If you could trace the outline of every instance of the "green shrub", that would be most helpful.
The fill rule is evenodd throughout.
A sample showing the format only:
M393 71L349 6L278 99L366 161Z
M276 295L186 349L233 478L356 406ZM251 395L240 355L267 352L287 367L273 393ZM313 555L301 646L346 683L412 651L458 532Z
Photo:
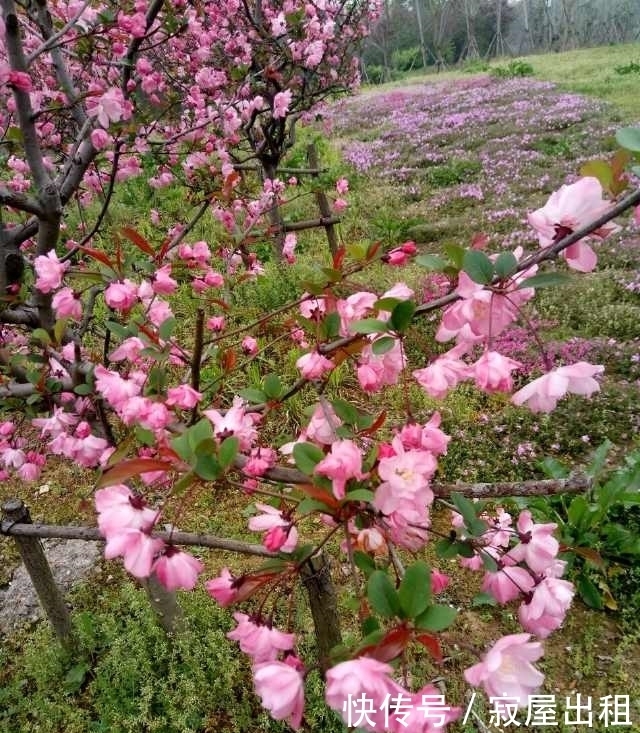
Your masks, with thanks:
M427 169L425 173L425 179L431 186L444 188L473 180L481 170L482 166L480 162L476 160L454 160L449 161L446 165L433 166Z
M640 62L631 61L626 64L620 65L614 67L615 72L620 75L626 75L638 73L640 74Z
M532 65L522 60L512 60L505 66L499 66L491 68L490 73L493 76L497 78L511 78L532 76L534 73L534 69Z
M420 47L416 46L394 51L392 55L392 67L401 72L410 71L414 69L423 68L423 59Z
M483 59L477 58L479 59L469 60L464 62L461 68L464 73L479 73L488 71L491 68L489 62Z

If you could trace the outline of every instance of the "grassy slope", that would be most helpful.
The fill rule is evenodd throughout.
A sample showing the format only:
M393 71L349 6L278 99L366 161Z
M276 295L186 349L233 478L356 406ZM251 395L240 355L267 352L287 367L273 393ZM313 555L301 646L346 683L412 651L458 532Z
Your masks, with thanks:
M45 628L17 639L18 646L0 653L0 711L8 700L2 700L2 687L21 710L21 723L10 731L17 733L40 730L84 733L92 723L95 730L158 730L171 733L190 729L191 722L177 723L181 701L169 699L174 689L162 687L162 671L153 677L159 655L163 664L177 653L182 672L180 696L207 696L211 712L207 720L193 723L193 729L249 733L286 729L263 718L251 727L246 720L258 712L252 697L227 700L219 684L211 695L206 690L220 679L240 679L247 670L236 661L225 663L225 657L237 657L234 646L227 643L216 624L229 624L228 614L215 611L209 624L199 621L202 638L195 639L187 650L166 650L150 627L145 606L129 581L120 579L120 572L109 563L94 584L79 590L74 597L76 616L83 610L85 644L95 666L76 692L72 678L65 690L60 682L70 667L52 653L50 636ZM630 630L622 634L613 618L579 608L571 614L564 629L550 639L544 668L548 680L546 692L557 694L560 702L571 690L593 695L620 694L640 695L637 638ZM639 76L618 77L612 67L640 57L640 45L530 57L530 61L540 78L562 83L567 89L602 97L615 104L629 122L640 118L640 97L635 90L640 84ZM463 613L456 631L468 635L478 647L496 636L496 627L513 632L517 630L512 613L478 609ZM80 478L72 471L51 487L49 507L44 496L39 499L43 518L67 520L53 505L67 493L62 487L76 485ZM455 589L447 600L461 605L474 594L476 579ZM322 706L316 693L313 704L313 729L322 733L336 729L320 719ZM184 605L201 619L208 611L208 599L199 596ZM451 644L452 666L461 668L470 663L462 651ZM447 687L447 696L458 704L464 700L465 685ZM359 212L375 211L364 190L353 192L360 200ZM447 71L436 79L470 78L468 74ZM220 656L207 663L210 641ZM455 729L467 733L480 730L473 724ZM230 681L230 697L242 694L238 684L232 689ZM402 85L425 82L424 77L403 81ZM115 629L131 614L127 630ZM490 715L477 706L481 719L487 723ZM28 699L24 706L20 702L20 690ZM471 420L477 409L467 405ZM238 533L245 521L238 515ZM185 689L193 675L193 689ZM95 610L95 597L100 599L100 608ZM572 730L561 725L557 730ZM21 657L20 646L27 651ZM140 669L148 679L141 679Z

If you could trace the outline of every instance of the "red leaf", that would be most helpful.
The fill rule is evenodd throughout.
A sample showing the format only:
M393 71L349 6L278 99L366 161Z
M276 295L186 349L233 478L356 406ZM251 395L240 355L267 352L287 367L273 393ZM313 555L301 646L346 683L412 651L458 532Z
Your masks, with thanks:
M246 575L238 579L234 585L237 593L233 603L239 603L246 600L264 585L280 573L260 571L258 572Z
M155 253L153 249L147 240L135 230L129 227L123 227L120 232L133 244L144 253L154 257Z
M480 250L485 248L489 241L489 237L484 233L475 233L472 238L471 244L472 249Z
M423 633L416 636L415 640L422 644L430 653L438 663L441 663L443 658L442 651L438 640L436 637L426 633Z
M378 660L384 662L388 662L396 658L402 654L411 639L411 633L404 626L390 630L378 644L365 647L364 650L359 650L360 655L365 654Z
M104 487L119 483L133 477L144 473L158 471L170 471L174 464L156 459L141 458L137 458L120 462L116 465L105 470L97 483L98 487Z
M339 507L339 502L332 494L328 494L326 490L311 484L304 484L297 487L306 495L327 505L328 508L335 509Z
M368 247L366 255L365 260L368 261L372 260L380 249L380 242L375 242Z
M342 245L337 251L333 257L333 269L340 270L345 257L346 252L346 248Z
M104 252L88 247L83 246L77 248L90 257L97 260L101 262L111 269L116 271L114 264L110 259Z
M236 352L232 349L227 349L221 353L220 358L220 362L223 369L228 372L234 368L237 362L237 357Z
M371 426L358 434L363 435L371 435L375 433L384 423L386 419L386 411L382 411Z

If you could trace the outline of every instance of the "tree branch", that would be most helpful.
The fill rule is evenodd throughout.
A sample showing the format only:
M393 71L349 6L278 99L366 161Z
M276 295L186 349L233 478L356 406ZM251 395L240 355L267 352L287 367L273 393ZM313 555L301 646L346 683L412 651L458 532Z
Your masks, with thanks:
M152 537L184 546L198 546L255 556L271 558L280 555L268 551L261 545L250 544L242 541L218 537L213 535L175 531L158 531L152 533ZM25 524L2 521L0 525L0 535L13 536L27 536L43 538L75 539L104 542L105 540L98 528L51 525L36 523Z

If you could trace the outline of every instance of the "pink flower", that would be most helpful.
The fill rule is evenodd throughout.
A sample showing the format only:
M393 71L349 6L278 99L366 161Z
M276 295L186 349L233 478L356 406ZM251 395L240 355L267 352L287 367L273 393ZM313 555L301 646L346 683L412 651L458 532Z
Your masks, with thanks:
M348 180L344 177L340 177L336 182L336 191L341 197L349 191L349 185Z
M52 298L52 306L56 314L56 318L63 318L67 317L79 322L82 317L82 302L78 294L74 292L71 288L65 287L58 291Z
M297 238L294 232L289 232L285 237L283 245L282 254L283 256L289 264L293 264L295 260L294 252L297 245Z
M105 130L113 122L117 122L130 116L130 111L129 107L125 101L122 91L116 87L112 87L99 98L97 102L92 108L88 110L89 115L97 117L98 122Z
M472 367L476 385L480 389L486 392L510 392L513 388L513 380L511 374L512 371L521 367L520 363L502 355L494 351L487 350Z
M368 657L364 656L353 660L343 662L329 669L326 673L325 699L328 706L340 714L346 724L348 720L345 703L350 700L356 700L364 698L371 701L373 709L377 711L391 690L392 684L390 676L393 672L392 666ZM364 725L369 730L375 729L368 725Z
M206 323L207 328L215 332L220 332L224 330L226 324L224 316L215 316L208 319Z
M304 706L304 682L301 673L287 662L271 661L257 664L252 669L255 691L262 701L262 705L270 712L272 718L276 720L286 720L295 731L300 729Z
M600 389L598 382L592 377L605 371L603 365L592 365L585 362L579 362L572 365L557 368L540 377L527 385L512 396L512 402L517 405L526 404L532 412L550 412L555 408L559 399L570 393L581 395L589 397Z
M98 363L94 370L94 374L96 385L96 389L114 408L119 409L121 405L130 398L139 394L141 390L141 385L137 379L132 378L126 379L122 377L116 372L108 370Z
M28 73L19 71L10 71L7 76L7 83L14 88L23 92L29 92L33 89L31 79Z
M528 215L529 224L538 232L540 247L547 247L574 231L583 227L609 211L612 205L602 199L603 190L599 181L593 177L585 177L570 185L564 185L550 196L545 206ZM581 239L562 253L570 267L579 271L588 272L595 268L597 260L596 253ZM588 235L602 239L610 234L619 230L619 226L610 222Z
M558 526L554 523L542 524L534 524L530 510L523 510L518 518L517 525L520 543L510 550L507 556L516 562L525 562L535 573L542 573L554 562L559 550L559 543L552 534Z
M194 408L202 398L203 395L188 385L180 385L180 386L168 389L166 402L164 403L168 406L176 406L185 410Z
M215 599L220 606L226 607L235 602L238 593L236 585L236 580L231 574L229 570L225 567L221 571L219 576L205 583L205 588L211 597Z
M37 289L41 292L47 294L61 286L64 273L70 266L70 262L60 262L55 251L52 250L45 255L37 256L34 261L34 266L37 278L35 284Z
M255 531L266 531L266 535L263 539L263 543L267 549L274 552L279 550L286 553L292 552L296 547L298 536L298 532L296 528L289 519L284 518L281 511L272 506L257 502L256 507L263 513L250 518L248 525L250 530Z
M424 450L432 453L438 455L446 454L448 444L451 438L444 433L439 427L441 423L441 417L440 413L436 411L424 426L413 423L405 424L398 433L398 436L401 440L404 448L409 449Z
M545 638L551 633L562 625L565 615L571 604L575 591L573 584L568 581L553 577L546 577L535 588L530 600L523 602L519 608L518 615L520 622L525 630L534 634L540 638Z
M217 410L210 410L204 411L204 415L213 423L216 439L220 441L234 434L239 440L239 446L241 451L245 452L250 450L257 437L256 423L260 418L254 413L246 413L245 404L241 397L235 396L231 407L223 414Z
M333 362L322 355L317 351L312 351L299 358L296 362L296 366L300 371L303 377L310 380L314 380L322 378L325 374L333 370L334 366Z
M137 292L137 285L126 278L125 280L111 283L105 291L104 295L105 301L109 307L125 313L131 309L138 299Z
M356 444L350 440L338 440L332 443L330 453L316 465L315 472L328 477L332 480L334 497L342 500L345 496L345 487L348 480L354 478L358 480L364 479L368 474L362 472L362 453Z
M286 118L292 99L292 92L288 89L282 92L278 92L274 97L273 104L273 115L274 119Z
M333 203L333 208L336 213L340 213L344 211L348 207L348 203L345 199L341 198L336 198Z
M106 488L97 490L94 497L95 506L98 513L98 525L101 533L107 538L124 530L131 528L148 531L155 524L157 512L148 507L143 497L135 494L124 484L118 484Z
M138 529L131 528L109 536L105 548L105 559L112 559L118 556L123 556L125 568L134 576L140 578L149 577L156 556L164 546L164 541L153 538Z
M158 579L167 590L171 591L179 589L191 590L195 587L199 575L204 567L203 563L187 553L180 551L170 544L155 562L153 569Z
M96 150L102 150L109 144L111 140L111 136L103 128L97 128L92 131L90 137L93 145Z
M481 589L483 592L491 594L499 603L505 604L517 598L522 593L527 593L533 588L535 583L533 577L525 568L511 564L513 560L507 560L508 556L505 556L505 560L509 563L502 569L495 572L487 572L484 577Z
M543 654L542 645L538 642L530 642L531 634L516 634L503 637L489 650L483 661L464 671L466 681L475 686L482 686L489 697L507 697L518 702L518 706L526 706L529 698L542 684L544 677L531 663L537 661Z
M144 342L138 337L133 336L126 339L109 355L109 359L116 362L125 360L136 361L140 358L140 353L145 347Z
M363 349L358 366L356 370L356 375L361 386L364 391L370 393L376 392L384 386L393 385L397 383L399 376L406 364L406 359L399 339L396 339L392 348L380 356L374 354L369 344Z
M444 398L450 390L457 386L459 382L467 379L472 376L470 367L459 358L467 349L465 344L455 347L438 358L427 367L422 369L413 371L412 375L429 396L439 399Z
M337 438L335 430L342 425L342 420L338 417L333 408L328 402L323 403L318 403L306 428L306 436L313 441L325 445L331 445Z
M244 353L249 356L252 356L256 354L258 350L258 343L256 339L250 336L246 336L242 341L241 346Z
M280 652L292 650L295 643L295 635L283 632L252 620L246 613L235 613L234 617L238 623L237 627L227 634L227 638L239 642L240 650L252 657L253 664L274 661Z
M179 284L171 277L171 265L166 265L155 271L152 281L153 293L168 295L174 293Z
M445 590L448 586L451 580L449 576L445 574L434 568L431 571L431 587L433 594L438 594Z

